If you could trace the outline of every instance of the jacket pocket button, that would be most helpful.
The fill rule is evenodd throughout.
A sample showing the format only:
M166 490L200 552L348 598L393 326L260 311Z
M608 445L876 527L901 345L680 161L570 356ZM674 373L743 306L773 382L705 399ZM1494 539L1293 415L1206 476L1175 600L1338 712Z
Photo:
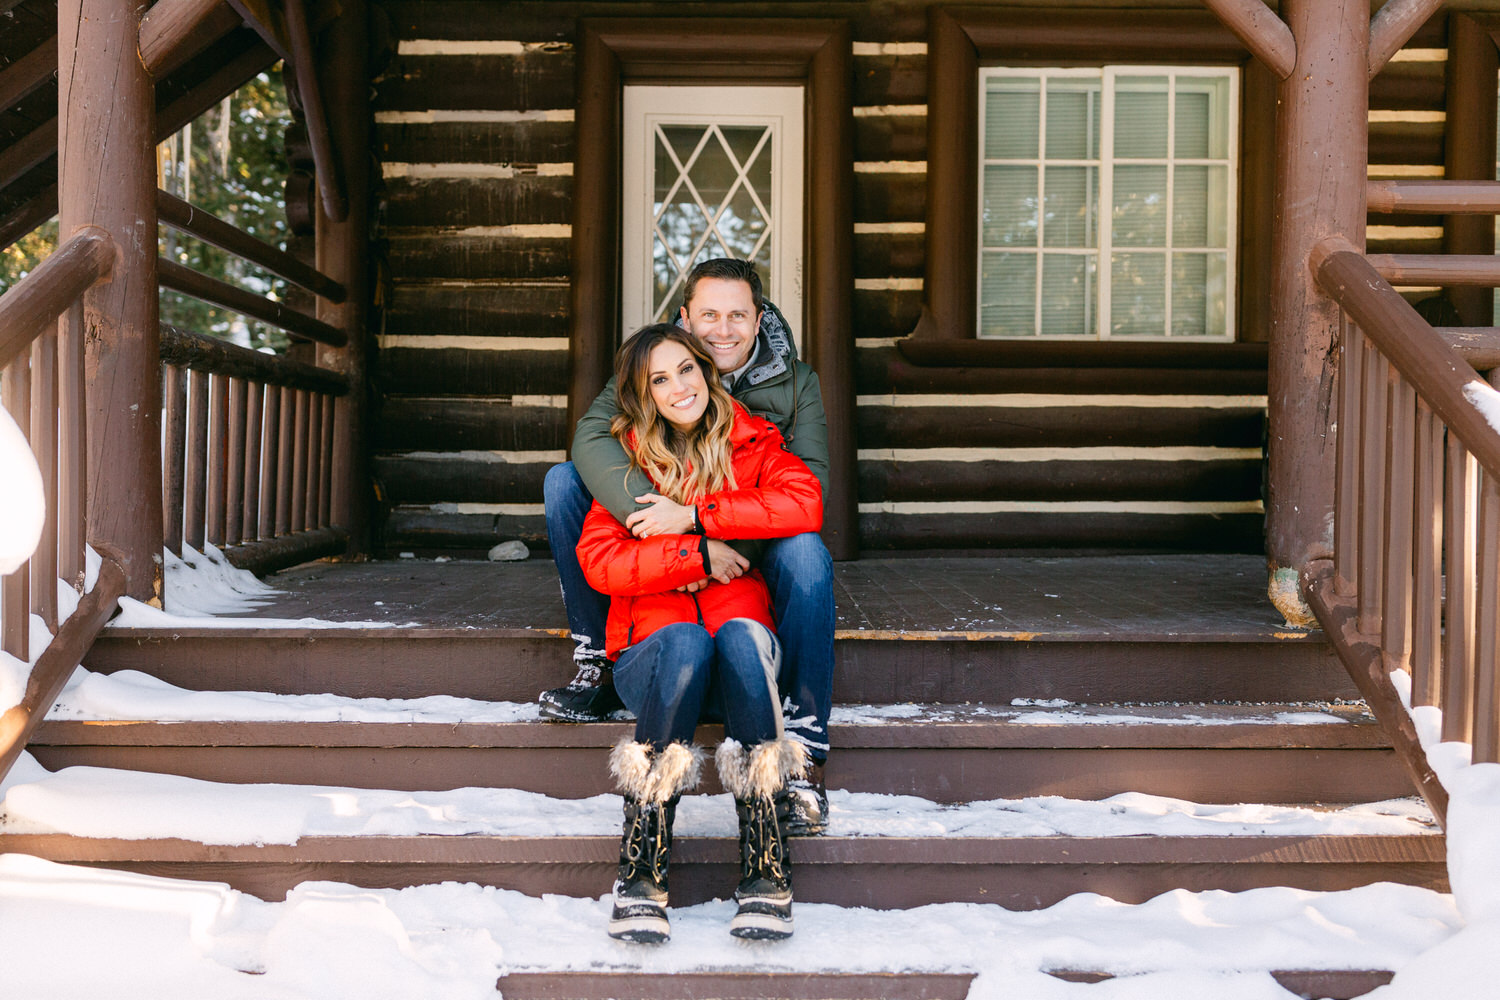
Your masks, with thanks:
M682 548L679 552L679 557L688 557L688 550Z

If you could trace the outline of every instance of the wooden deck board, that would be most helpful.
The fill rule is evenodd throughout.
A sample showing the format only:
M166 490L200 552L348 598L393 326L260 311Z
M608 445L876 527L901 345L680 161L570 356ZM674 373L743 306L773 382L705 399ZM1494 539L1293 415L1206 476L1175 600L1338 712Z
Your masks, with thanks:
M869 558L835 565L837 627L845 637L868 632L1089 635L1135 640L1227 636L1321 641L1321 635L1287 628L1265 597L1265 568L1261 557L1229 555L1140 555L1096 557ZM566 625L555 569L547 559L512 563L411 559L354 564L312 563L276 574L267 581L280 591L256 616L292 619L309 617L332 621L368 621L439 628L561 629Z

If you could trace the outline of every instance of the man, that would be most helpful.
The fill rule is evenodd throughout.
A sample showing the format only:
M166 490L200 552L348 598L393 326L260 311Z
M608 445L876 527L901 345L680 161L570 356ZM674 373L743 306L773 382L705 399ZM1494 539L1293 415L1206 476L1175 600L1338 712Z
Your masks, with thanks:
M608 431L617 407L612 379L577 424L572 448L573 462L554 466L546 476L544 494L549 541L560 577L575 649L576 678L566 686L541 693L541 716L559 721L596 721L621 708L602 645L610 599L589 587L577 562L576 547L585 515L595 498L639 537L702 532L693 513L673 513L649 499L655 489L639 469L631 469L624 450ZM786 439L788 449L807 464L828 494L828 453L826 420L816 373L798 358L783 317L762 298L760 278L749 261L720 258L699 263L687 276L679 324L704 342L727 389L747 409L774 421ZM753 564L761 570L771 591L783 654L779 683L788 734L807 745L812 762L807 780L795 782L784 804L790 833L821 833L828 817L823 767L828 753L827 725L831 704L834 617L831 557L818 535L810 533L758 543L734 542L742 563L716 571L738 576ZM709 583L707 578L685 589L696 590Z

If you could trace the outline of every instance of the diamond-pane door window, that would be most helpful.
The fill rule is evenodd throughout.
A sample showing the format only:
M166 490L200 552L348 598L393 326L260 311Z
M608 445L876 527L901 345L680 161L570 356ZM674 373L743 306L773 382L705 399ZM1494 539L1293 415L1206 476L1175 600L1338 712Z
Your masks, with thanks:
M677 315L687 274L699 261L726 256L755 262L767 297L774 300L799 334L802 188L802 92L800 88L627 87L625 91L622 227L622 316L626 334L643 323L672 320Z

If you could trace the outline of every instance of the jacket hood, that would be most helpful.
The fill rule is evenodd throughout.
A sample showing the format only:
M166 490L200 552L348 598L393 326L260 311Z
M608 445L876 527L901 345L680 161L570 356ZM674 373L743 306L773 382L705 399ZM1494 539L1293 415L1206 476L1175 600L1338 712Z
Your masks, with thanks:
M752 365L735 385L758 385L787 372L797 359L796 347L789 326L777 307L768 299L763 299L763 307ZM686 329L680 310L675 324Z

